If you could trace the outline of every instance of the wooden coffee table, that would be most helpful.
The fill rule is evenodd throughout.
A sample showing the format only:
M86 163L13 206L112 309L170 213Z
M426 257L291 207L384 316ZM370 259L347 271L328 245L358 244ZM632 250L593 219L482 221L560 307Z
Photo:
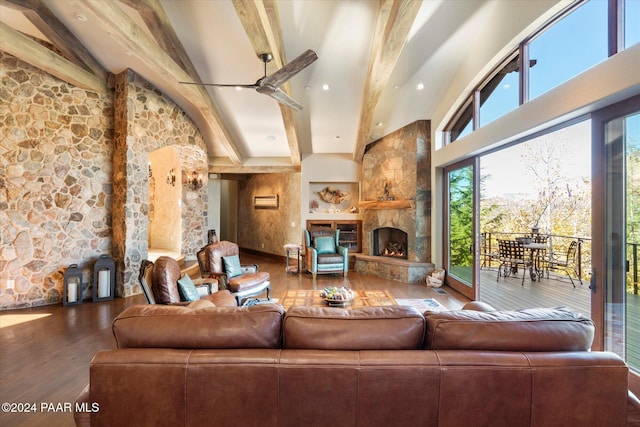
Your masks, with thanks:
M285 310L292 306L329 307L320 295L321 290L286 290L279 298L278 303L282 305ZM346 308L354 308L370 306L392 306L397 304L394 298L385 290L357 290L353 291L355 296L351 305L346 306Z

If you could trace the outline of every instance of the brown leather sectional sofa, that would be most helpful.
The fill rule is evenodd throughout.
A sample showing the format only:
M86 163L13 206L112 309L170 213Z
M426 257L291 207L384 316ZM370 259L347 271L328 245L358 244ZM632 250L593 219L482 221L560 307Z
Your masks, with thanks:
M595 330L592 321L566 309L538 309L515 312L488 312L465 310L423 314L410 307L372 307L357 309L291 307L286 314L277 303L247 307L214 307L138 306L127 309L113 321L113 330L118 349L98 352L90 366L90 384L79 397L76 408L88 408L75 413L77 426L453 426L625 426L627 421L628 368L619 357L611 353L589 351Z

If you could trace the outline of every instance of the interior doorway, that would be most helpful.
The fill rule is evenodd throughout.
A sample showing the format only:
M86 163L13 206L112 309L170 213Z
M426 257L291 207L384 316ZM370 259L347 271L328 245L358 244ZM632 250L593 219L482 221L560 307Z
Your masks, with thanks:
M157 258L154 254L168 255L177 259L181 256L182 228L181 210L182 188L182 172L180 156L177 150L173 147L169 146L151 152L149 156L149 200L148 249L149 259Z

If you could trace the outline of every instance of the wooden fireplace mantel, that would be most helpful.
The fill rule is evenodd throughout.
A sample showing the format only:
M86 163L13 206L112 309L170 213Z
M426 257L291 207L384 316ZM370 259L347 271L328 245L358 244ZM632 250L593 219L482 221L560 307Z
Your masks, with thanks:
M413 201L409 199L399 200L375 201L359 201L359 207L363 209L407 209L413 207Z

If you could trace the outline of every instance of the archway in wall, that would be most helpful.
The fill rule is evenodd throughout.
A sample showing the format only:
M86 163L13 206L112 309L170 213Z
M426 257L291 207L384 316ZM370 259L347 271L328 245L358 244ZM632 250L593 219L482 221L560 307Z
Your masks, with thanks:
M148 236L148 258L153 261L162 255L167 255L177 259L181 258L182 230L181 202L182 198L182 173L180 156L176 148L169 146L152 151L149 156L149 213Z

